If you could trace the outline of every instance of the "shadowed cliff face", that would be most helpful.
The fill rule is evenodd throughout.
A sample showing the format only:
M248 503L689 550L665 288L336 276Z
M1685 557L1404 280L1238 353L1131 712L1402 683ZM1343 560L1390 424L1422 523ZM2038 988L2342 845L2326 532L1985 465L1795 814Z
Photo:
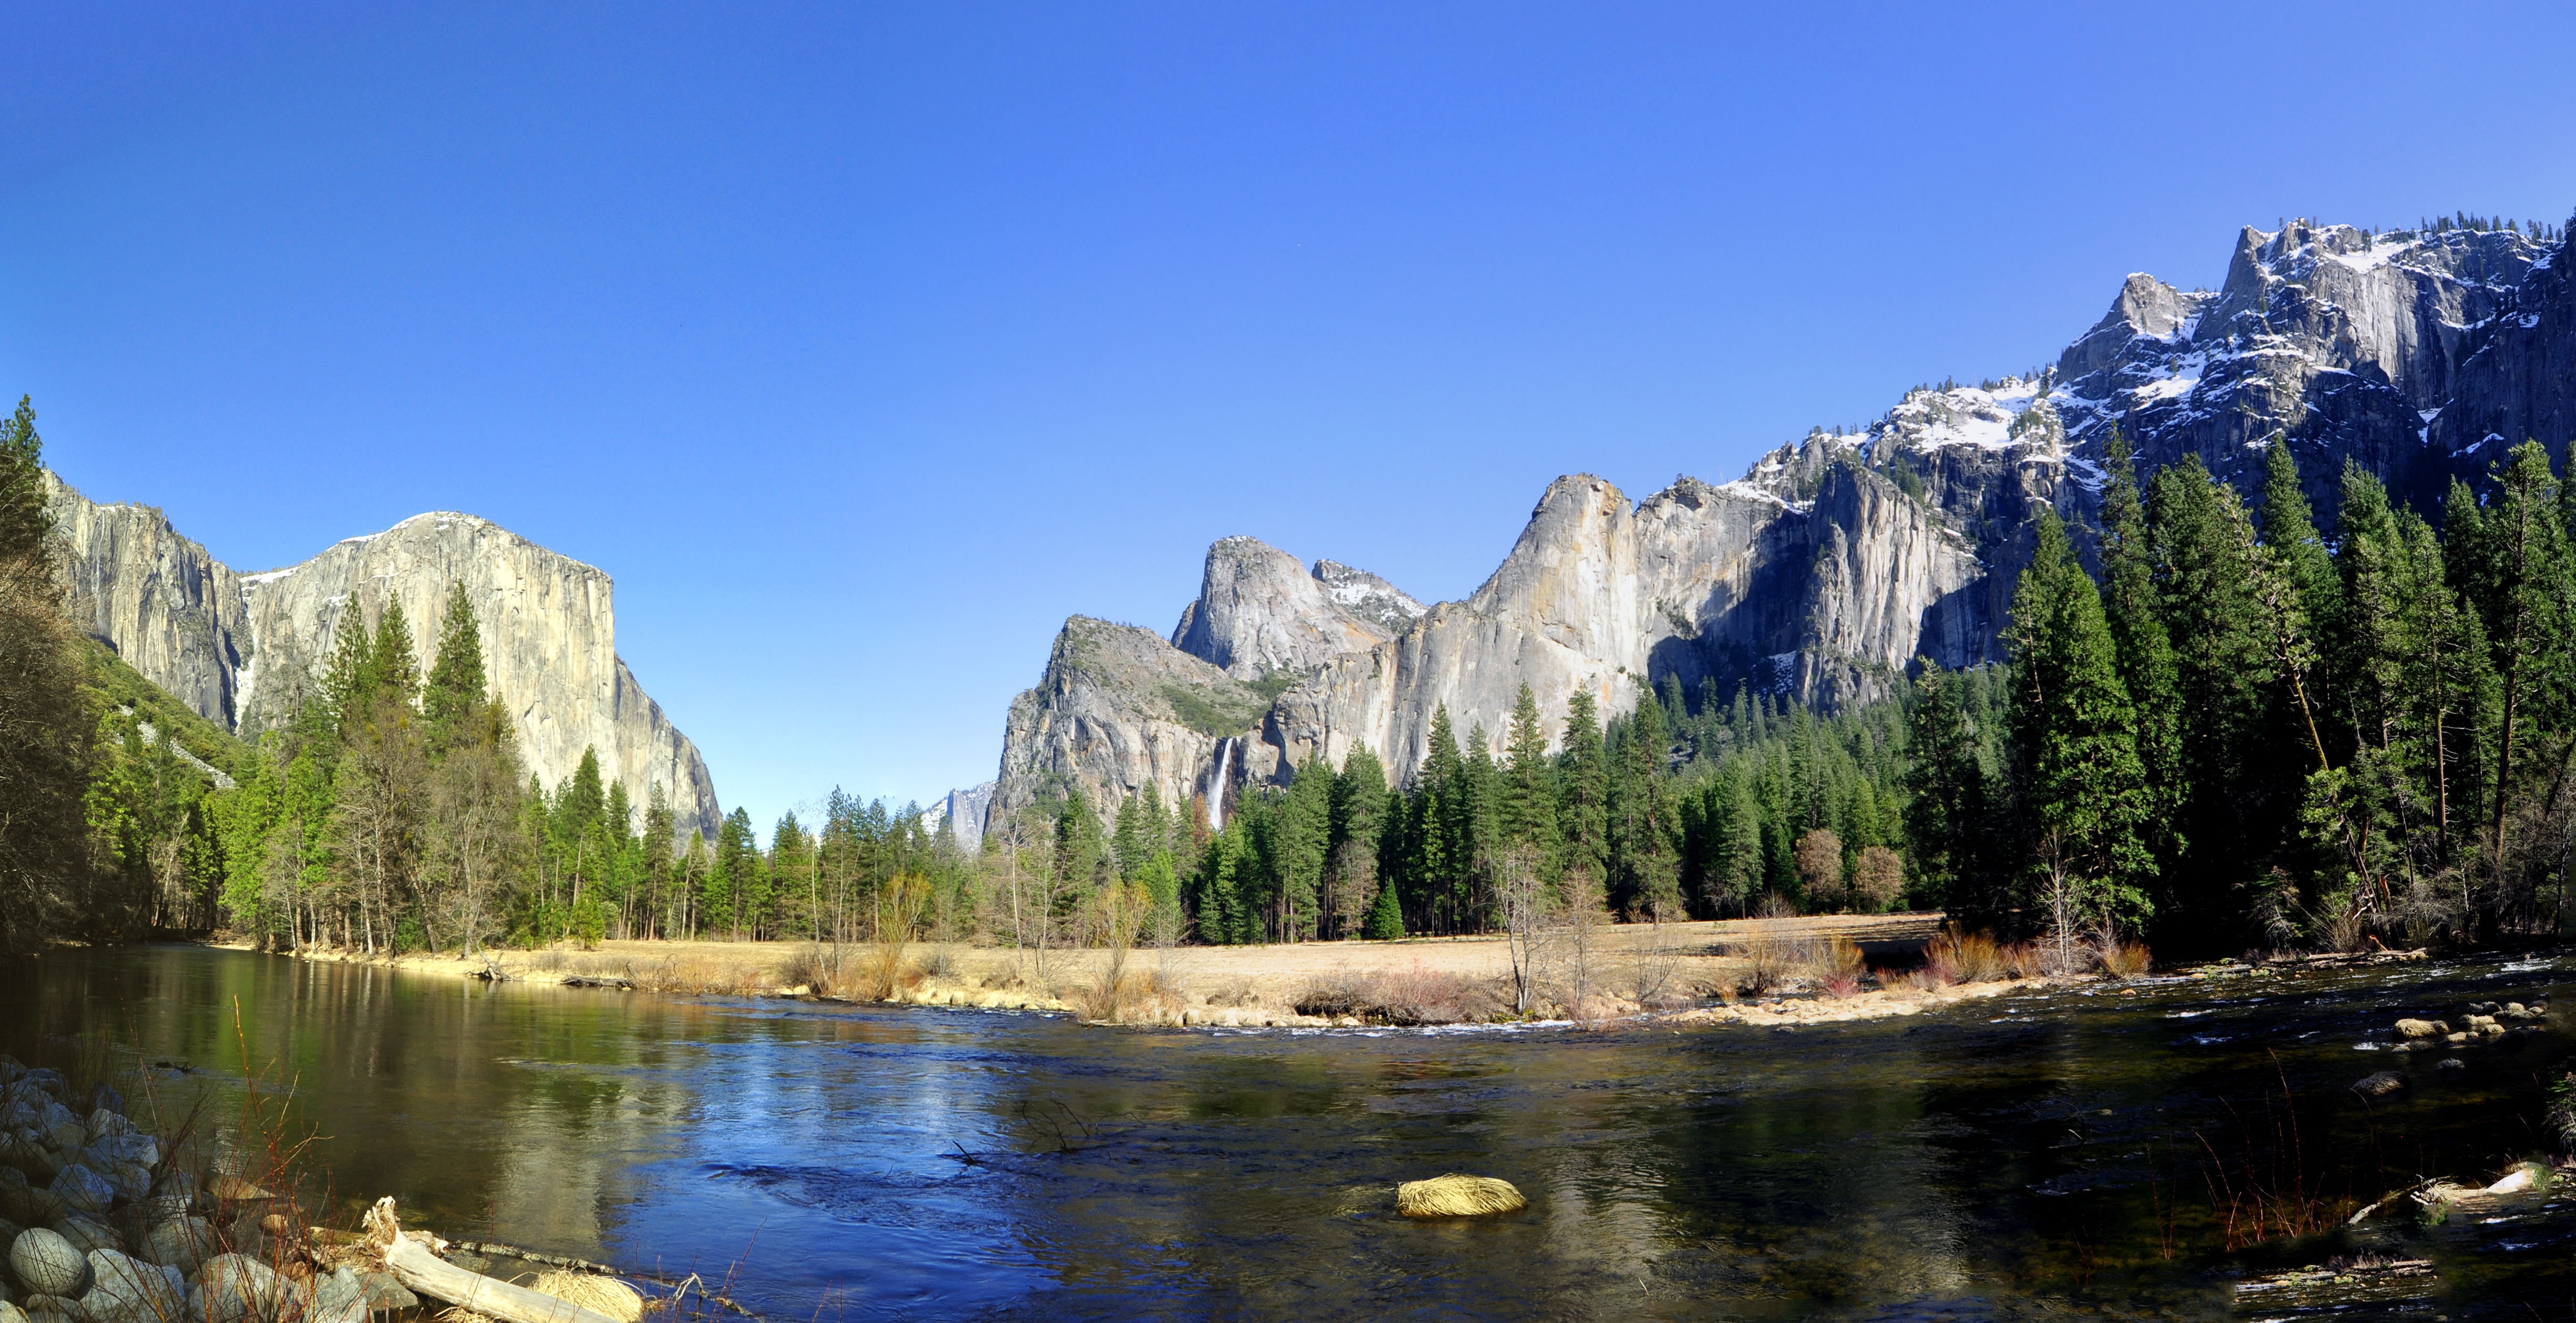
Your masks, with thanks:
M1765 455L1739 480L1717 486L1686 477L1640 502L1588 474L1557 479L1495 574L1467 599L1423 608L1374 576L1325 560L1308 575L1291 555L1245 537L1212 546L1201 591L1165 647L1141 630L1121 639L1118 666L1066 666L1070 622L1043 683L1014 702L995 807L1033 802L1046 776L1081 788L1104 815L1150 780L1167 799L1224 780L1286 780L1311 755L1336 765L1365 742L1400 783L1421 763L1434 713L1444 705L1462 741L1477 727L1499 748L1519 685L1530 684L1553 739L1576 691L1592 693L1605 716L1632 710L1643 682L1744 684L1832 707L1881 697L1922 656L1956 667L2000 659L2011 594L2043 510L2059 511L2089 548L2114 427L2131 436L2140 477L2193 456L2255 496L2272 443L2291 447L2321 521L2331 523L2347 459L2428 505L2454 475L2476 480L2507 445L2534 435L2563 458L2576 425L2576 301L2564 248L2504 230L2385 235L2303 222L2240 234L2222 289L2186 292L2142 273L2124 281L2108 313L2038 378L1915 391L1860 433L1817 433ZM1235 725L1229 707L1177 736L1153 696L1181 660L1276 693Z
M133 505L97 505L55 480L49 505L66 553L63 561L81 624L144 675L205 716L250 739L285 721L318 682L343 627L373 628L390 602L399 600L424 666L436 655L436 634L450 584L462 583L480 624L488 679L512 715L523 759L545 785L557 785L573 773L585 749L597 749L605 776L623 783L639 808L655 784L669 796L679 830L715 833L721 819L710 777L696 748L669 721L615 652L611 580L608 575L467 514L420 515L380 534L345 540L297 567L240 575L173 530L159 510Z

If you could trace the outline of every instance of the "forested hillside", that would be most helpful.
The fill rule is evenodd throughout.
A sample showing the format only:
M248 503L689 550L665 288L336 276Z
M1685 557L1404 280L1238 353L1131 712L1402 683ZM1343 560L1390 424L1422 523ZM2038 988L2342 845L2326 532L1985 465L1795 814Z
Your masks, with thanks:
M397 603L373 629L347 631L317 694L252 748L233 741L68 628L48 565L39 439L23 402L0 440L0 934L19 947L59 934L113 941L161 931L228 931L264 942L377 952L620 937L858 940L893 924L1028 946L1139 936L1238 944L1489 931L1510 882L1536 878L1555 907L1646 921L1794 909L1939 908L1998 931L2146 935L2172 950L2486 939L2556 930L2576 839L2576 493L2536 442L2509 451L2479 487L2455 481L2438 510L2411 509L2356 465L2341 473L2332 535L2317 528L2289 446L2268 449L2268 482L2251 505L2191 458L2137 482L2124 443L2112 442L2098 528L2039 517L2035 553L2013 592L2005 662L1954 672L1926 662L1885 701L1828 715L1748 684L1686 692L1671 678L1606 723L1586 692L1553 728L1526 685L1504 730L1458 729L1440 708L1420 772L1395 783L1368 747L1241 794L1222 818L1144 789L1104 818L1070 779L994 824L971 854L919 814L831 794L818 824L785 815L762 840L743 810L683 839L659 797L637 806L588 759L553 788L528 775L484 672L480 629L462 588L451 592L425 669Z

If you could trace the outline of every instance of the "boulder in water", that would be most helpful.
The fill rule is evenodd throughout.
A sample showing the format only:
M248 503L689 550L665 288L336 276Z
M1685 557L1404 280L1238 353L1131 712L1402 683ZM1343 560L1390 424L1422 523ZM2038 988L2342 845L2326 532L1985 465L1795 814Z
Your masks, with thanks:
M2409 1039L2433 1037L2446 1030L2437 1022L2411 1018L2401 1018L2395 1022L2395 1030L2402 1036Z
M533 1284L533 1289L579 1308L603 1315L620 1323L640 1323L644 1302L641 1294L628 1284L610 1277L563 1271L550 1271L539 1275Z
M34 1295L64 1297L75 1296L87 1282L89 1266L83 1254L61 1235L49 1229L33 1228L20 1234L10 1248L9 1263L15 1278Z
M214 1177L209 1186L210 1191L216 1199L228 1202L249 1202L274 1198L273 1193L236 1175L221 1174Z
M2547 1173L2547 1169L2536 1163L2525 1162L2517 1165L2500 1179L2485 1188L2484 1193L2493 1194L2514 1193L2529 1190L2540 1184Z
M2352 1092L2366 1099L2384 1097L2404 1090L2410 1086L2406 1076L2395 1071L2381 1071L2365 1077L2350 1086Z
M1440 1217L1475 1216L1520 1210L1526 1206L1526 1200L1510 1182L1496 1178L1447 1174L1426 1180L1402 1183L1397 1187L1397 1211L1407 1217Z
M2465 1061L2456 1057L2444 1059L2436 1063L2436 1069L2444 1071L2452 1071L2463 1070L2467 1067Z

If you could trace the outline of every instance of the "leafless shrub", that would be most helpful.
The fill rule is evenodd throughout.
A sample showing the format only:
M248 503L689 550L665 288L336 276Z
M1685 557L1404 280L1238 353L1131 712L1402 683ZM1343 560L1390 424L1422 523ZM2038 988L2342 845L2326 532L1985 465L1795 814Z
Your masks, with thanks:
M1625 993L1642 1007L1657 1007L1677 999L1676 982L1686 950L1681 941L1668 935L1659 924L1646 929L1630 950L1623 981Z
M1847 998L1860 992L1867 965L1860 948L1848 938L1837 934L1809 943L1802 974L1837 999Z

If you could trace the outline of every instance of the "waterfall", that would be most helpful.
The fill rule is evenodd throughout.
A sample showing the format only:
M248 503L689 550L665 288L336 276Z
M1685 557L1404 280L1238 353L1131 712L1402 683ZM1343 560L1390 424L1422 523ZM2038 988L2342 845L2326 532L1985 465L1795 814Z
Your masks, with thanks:
M1218 756L1213 768L1213 774L1206 790L1209 824L1212 831L1221 832L1223 828L1224 798L1227 786L1234 736L1219 740L1217 751Z

